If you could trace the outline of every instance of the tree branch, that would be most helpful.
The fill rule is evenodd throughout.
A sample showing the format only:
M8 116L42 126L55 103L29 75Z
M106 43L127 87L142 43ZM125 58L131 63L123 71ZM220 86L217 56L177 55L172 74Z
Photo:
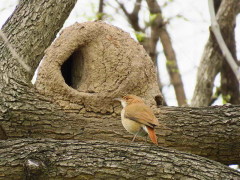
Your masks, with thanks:
M104 19L103 18L104 12L103 14L104 0L99 0L99 7L97 15L97 19L100 20Z
M223 38L218 24L216 19L215 12L215 6L217 10L219 6L218 1L209 1L209 8L211 20L212 25L211 26L212 31L218 43L223 55L225 58L222 65L221 74L221 88L223 100L227 103L235 104L239 104L240 100L239 95L240 97L239 88L239 79L236 75L240 75L239 67L236 60L237 58L236 56L235 33L233 28L232 31L229 36L228 48ZM234 72L234 66L236 70ZM216 3L218 4L213 4Z
M13 66L7 66L2 63L7 63L13 58L8 58L8 48L1 49L1 59L0 66L7 67L4 71L10 74L16 74L20 75L22 80L25 80L30 83L30 79L31 80L38 65L44 54L45 49L49 46L62 26L75 4L77 0L43 0L45 1L37 0L31 1L21 1L11 16L5 24L2 29L7 38L9 43L13 46L18 55L23 58L25 64L31 67L31 73L26 72L26 70L20 66L17 60ZM3 61L4 57L7 60Z
M215 77L220 71L224 58L216 40L213 34L210 31L210 36L208 41L205 47L202 58L200 64L198 68L197 79L193 97L191 102L191 106L208 106L211 100L212 94L213 85ZM216 18L221 29L221 32L224 32L224 38L226 43L231 42L231 36L228 35L232 33L235 26L236 15L238 11L237 10L239 6L239 2L234 0L222 0L217 12Z
M143 179L147 178L168 179L236 179L240 178L240 173L228 167L207 159L181 152L155 146L151 146L140 144L136 144L111 143L104 141L89 141L83 142L71 140L56 140L44 139L40 140L34 139L21 139L17 140L12 140L0 141L0 175L5 179L33 178L37 177L41 179L54 179L65 178L88 179L112 179Z
M171 82L174 88L177 101L179 106L187 104L186 99L186 97L181 76L177 62L177 60L174 49L173 48L170 36L166 28L166 25L163 19L161 9L156 0L147 0L148 5L150 13L155 16L154 21L149 23L151 23L151 28L150 49L150 55L154 62L156 62L157 55L156 54L156 47L159 37L160 37L167 63L166 64L168 72L170 76Z
M9 107L15 107L12 109L4 110L4 107L0 107L0 116L1 124L5 131L8 138L22 138L26 137L33 138L75 139L82 140L105 140L115 142L126 142L130 143L133 135L126 133L121 123L119 114L107 115L94 114L93 112L86 112L83 114L79 114L78 103L75 105L76 109L69 110L69 113L64 112L50 101L43 98L32 91L26 90L25 95L17 99L10 98L12 102L3 102L0 98L0 104L4 104ZM228 165L231 164L239 164L240 154L240 106L215 106L211 107L192 108L190 107L161 107L154 112L162 125L156 130L160 146L163 146L206 157ZM137 138L136 142L140 141L145 142L145 139ZM20 87L21 90L25 91L24 87Z
M132 26L134 30L140 32L144 32L144 31L139 25L139 20L138 15L141 8L141 4L142 0L136 0L133 11L132 12L132 13L127 12L126 8L125 8L124 4L121 3L117 0L117 2L123 11L124 13L127 17L129 22Z
M215 13L213 0L208 0L209 9L211 20L211 29L213 32L222 52L223 56L225 56L226 59L231 68L238 80L239 82L240 80L240 70L238 65L235 61L226 44L224 40L220 31L219 25L216 19Z

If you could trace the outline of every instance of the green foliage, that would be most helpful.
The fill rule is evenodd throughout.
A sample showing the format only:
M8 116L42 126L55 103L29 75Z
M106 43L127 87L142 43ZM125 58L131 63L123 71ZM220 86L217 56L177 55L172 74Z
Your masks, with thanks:
M176 65L176 62L172 60L166 60L166 64L170 69L171 72L175 73L179 73L179 70Z
M188 19L182 15L178 14L177 16L176 14L176 18L181 19L185 21L189 21L189 19Z
M224 95L222 96L223 104L229 103L231 98L231 95L229 93L228 95Z
M97 13L96 15L96 19L103 19L106 14L104 13Z
M154 14L150 13L149 18L150 25L151 24L155 21L159 14L160 13L152 13Z
M138 41L139 42L143 42L146 37L146 34L141 32L135 32L135 35Z
M174 0L168 0L163 4L162 8L163 6L163 8L168 6L170 3L174 2Z
M223 104L225 104L229 102L231 98L231 95L227 94L229 95L226 95L222 96L223 100Z
M214 94L213 93L213 98L218 98L221 93L221 88L220 87L216 87L216 90Z
M167 67L168 66L175 66L175 61L171 60L166 60Z

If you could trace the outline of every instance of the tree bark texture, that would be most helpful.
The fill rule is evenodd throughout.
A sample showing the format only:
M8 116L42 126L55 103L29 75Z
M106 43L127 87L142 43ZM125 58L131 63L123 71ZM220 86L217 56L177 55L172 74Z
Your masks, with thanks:
M26 80L30 82L38 65L44 54L44 50L49 46L62 26L75 4L77 0L37 0L27 1L21 0L15 10L2 29L7 37L9 42L17 52L23 59L25 63L31 67L32 69L31 73L26 72L15 59L12 59L8 49L7 48L3 49L3 40L0 41L0 46L2 49L1 53L0 58L5 60L0 62L1 71L5 72L6 77L12 76L12 77L16 76L21 77L22 80ZM8 64L12 64L12 66L6 65Z
M104 141L90 141L86 142L70 140L66 141L44 139L40 140L34 139L23 139L19 140L8 140L0 143L0 179L27 179L31 178L38 179L67 179L151 179L197 179L201 180L204 179L208 180L217 179L239 179L240 173L221 164L195 155L190 155L186 153L154 146L149 146L141 144L134 144L112 143Z
M162 107L154 112L162 125L156 130L160 146L172 148L206 157L220 162L226 164L239 164L240 154L240 126L239 117L240 119L239 107L232 106L196 108L183 107L185 108ZM0 115L1 124L8 138L27 138L25 137L38 138L69 139L88 140L106 140L116 142L130 142L132 135L126 132L122 125L120 120L119 105L115 104L115 108L116 114L110 115L103 115L92 112L87 112L82 115L74 113L74 108L71 112L65 113L59 108L49 102L41 100L41 96L34 99L30 96L25 96L21 99L13 100L9 106L16 109L9 109ZM146 139L137 138L136 142L143 141ZM25 103L18 103L18 101L23 102ZM31 99L26 101L23 99Z
M38 99L39 103L35 106L34 111L40 107L38 105L50 107L47 98L40 97L33 88L30 81L36 68L43 56L46 49L54 38L56 34L62 26L65 20L71 11L76 1L77 0L63 1L57 1L51 0L41 1L36 0L32 1L21 1L12 15L4 25L2 30L8 38L9 42L18 53L32 69L31 73L26 72L22 66L13 57L1 38L0 45L1 52L0 55L0 90L1 94L0 103L0 120L4 119L8 120L12 113L18 119L18 114L24 109L28 109L31 105L31 101ZM5 130L1 126L0 130L1 138L6 138ZM37 120L37 117L32 119Z
M213 34L211 32L208 42L205 47L203 55L198 69L197 78L196 84L193 97L191 103L192 106L208 106L211 100L213 88L214 79L218 72L220 72L224 58ZM232 33L235 26L236 16L238 12L239 6L239 1L231 0L223 0L216 15L223 37L228 47L230 46L232 37L228 35Z

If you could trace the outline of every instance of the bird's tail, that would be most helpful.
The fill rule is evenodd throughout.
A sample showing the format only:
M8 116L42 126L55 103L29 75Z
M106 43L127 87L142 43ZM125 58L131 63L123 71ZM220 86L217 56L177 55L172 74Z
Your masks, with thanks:
M150 138L154 144L158 145L157 137L155 133L154 128L147 126L146 125L148 132L148 134Z

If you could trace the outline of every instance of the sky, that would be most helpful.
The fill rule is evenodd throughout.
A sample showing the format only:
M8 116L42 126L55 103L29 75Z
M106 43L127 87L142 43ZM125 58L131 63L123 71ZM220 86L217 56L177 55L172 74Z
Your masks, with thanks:
M209 33L210 19L208 11L208 0L174 0L167 6L162 9L164 18L171 18L171 20L167 27L172 39L173 46L176 53L179 68L181 73L188 102L190 103L193 93L196 81L196 74L204 47L208 39ZM93 20L98 9L98 1L94 0L90 0L86 1L82 0L78 0L77 4L66 21L64 27L69 26L76 22L83 22ZM104 10L107 14L111 14L104 20L111 24L117 26L130 34L135 39L134 31L127 21L122 11L118 8L118 4L114 1L110 0L104 0L107 5ZM166 62L160 42L157 47L159 53L158 62L161 79L164 86L163 93L169 106L177 106L177 102L175 97L174 90L170 82L166 67ZM19 0L0 0L0 25L1 27L13 11ZM143 0L142 9L140 15L143 19L148 20L149 16L147 10L147 4ZM123 0L119 0L126 5L127 10L131 11L135 1ZM236 33L236 38L237 42L240 42L240 33ZM215 81L215 85L219 86L219 81L220 77L218 76ZM162 6L166 0L159 0L159 4ZM214 104L222 104L221 100L219 100ZM236 28L236 32L240 32L238 25ZM238 45L237 47L238 57L240 51ZM240 22L240 18L238 18L236 22ZM115 14L117 10L119 14ZM144 20L140 23L143 24Z

